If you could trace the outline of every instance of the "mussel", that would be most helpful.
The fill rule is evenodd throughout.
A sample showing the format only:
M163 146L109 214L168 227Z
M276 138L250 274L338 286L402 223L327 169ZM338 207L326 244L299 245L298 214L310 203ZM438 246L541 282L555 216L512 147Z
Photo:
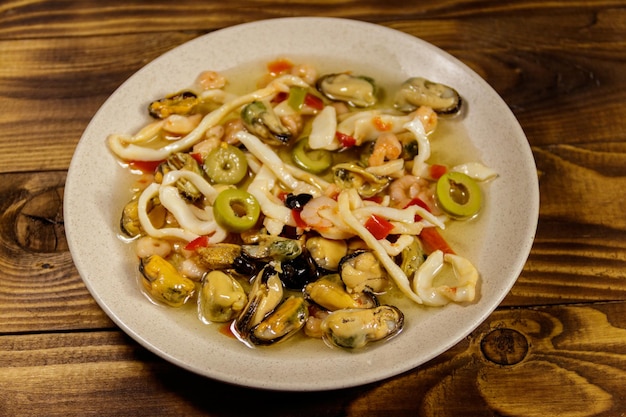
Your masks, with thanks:
M390 182L389 178L381 176L374 175L355 163L348 162L338 164L333 167L333 178L336 185L342 189L346 189L355 188L361 197L368 198L372 197L382 191L388 186Z
M254 101L242 108L241 117L244 125L247 130L269 144L278 145L285 145L290 141L292 134L281 122L279 118L274 112L270 105L261 101Z
M203 172L197 161L188 153L177 153L172 155L159 165L155 174L155 181L160 182L163 177L169 172L177 170L187 170L202 176ZM177 188L183 197L191 201L197 201L202 195L195 185L185 178L180 178L176 183Z
M401 268L407 277L412 278L418 270L420 266L425 262L426 256L419 239L413 237L413 242L408 246L402 250L401 255Z
M139 269L143 277L142 282L145 289L154 299L173 307L179 307L185 304L193 295L195 290L195 286L194 282L179 273L173 265L159 255L154 255L141 259Z
M249 337L250 342L256 345L268 345L277 343L283 341L297 333L306 323L308 316L307 304L303 297L299 296L290 296L283 301L277 308L262 321L251 330Z
M311 257L315 262L318 267L330 271L336 271L338 268L340 260L347 254L347 245L345 240L337 240L329 239L319 236L315 236L307 239L305 246Z
M138 205L140 193L136 193L132 198L123 208L120 220L120 229L126 236L134 238L142 234L143 230L139 218L139 214ZM159 199L155 197L148 202L147 209L147 213L151 223L157 228L162 226L166 220L167 211L160 203Z
M389 285L389 277L386 271L372 251L359 250L343 258L339 266L339 271L341 278L349 292L360 292L367 291L377 293L384 292Z
M240 245L229 243L215 243L217 244L212 244L206 247L200 247L195 250L196 255L197 254L199 263L208 270L226 269L232 267L236 258L240 256L242 252Z
M338 274L330 274L308 284L305 288L305 295L312 301L318 305L330 311L345 309L366 308L376 307L378 304L376 297L370 293L348 293Z
M196 94L190 91L182 91L151 102L148 108L149 115L157 119L164 119L173 114L184 115L191 114L196 108L201 101Z
M282 261L294 259L302 253L302 243L298 240L291 239L278 236L268 235L259 235L258 239L256 244L246 245L242 245L242 250L251 258L259 260L273 260Z
M126 235L130 237L135 237L141 234L142 230L141 225L139 218L138 211L138 198L135 197L128 202L124 207L122 211L122 215L120 221L120 228L122 232Z
M284 290L278 272L272 264L267 264L256 276L253 281L251 290L248 295L248 302L245 307L235 321L234 327L241 337L247 338L252 328L261 322L267 316L279 305L283 298Z
M404 323L404 315L399 309L393 306L383 305L374 308L366 309L345 309L332 312L322 321L321 326L324 341L330 345L350 349L361 348L372 342L384 340L397 334L401 331Z
M395 106L399 111L409 112L414 110L421 106L426 106L432 108L437 114L454 114L460 111L462 103L462 98L456 90L446 85L430 81L421 77L414 77L405 81L401 86L395 97Z
M235 278L222 271L215 270L207 273L203 280L201 290L198 299L198 313L201 321L220 322L226 322L236 317L243 309L247 302L247 297L243 287Z
M341 101L355 107L369 107L377 104L377 89L375 81L371 78L366 76L357 76L345 73L338 73L336 74L327 74L318 79L316 83L316 88L327 98L334 101Z

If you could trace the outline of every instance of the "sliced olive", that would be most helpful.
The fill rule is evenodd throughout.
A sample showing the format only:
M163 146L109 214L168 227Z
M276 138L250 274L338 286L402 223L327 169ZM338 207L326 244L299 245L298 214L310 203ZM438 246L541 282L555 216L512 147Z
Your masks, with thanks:
M222 227L231 232L242 232L250 229L256 225L260 215L260 205L254 196L244 190L229 188L219 193L213 205L213 211L215 219Z
M482 193L477 183L471 177L459 172L448 172L439 178L436 185L436 197L440 208L451 216L458 218L467 218L475 216L480 211L482 200Z
M297 195L290 193L285 197L285 206L291 209L298 210L302 210L303 208L313 197L311 194L302 193Z
M224 184L236 184L242 180L247 173L248 166L246 158L243 152L238 148L232 145L225 144L212 150L207 156L204 163L204 169L209 178L215 183Z
M317 149L313 150L309 147L308 138L304 138L296 143L292 154L294 162L301 168L314 174L318 174L323 172L329 168L333 162L332 152L322 149Z

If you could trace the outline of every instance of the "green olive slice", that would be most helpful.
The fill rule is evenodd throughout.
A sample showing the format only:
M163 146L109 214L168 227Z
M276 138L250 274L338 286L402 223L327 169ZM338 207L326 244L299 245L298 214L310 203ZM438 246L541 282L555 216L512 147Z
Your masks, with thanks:
M465 174L458 172L448 172L440 177L437 182L435 194L439 207L448 214L456 218L467 218L475 216L480 210L482 202L482 193L480 188L476 182L470 177Z
M233 188L229 188L219 193L213 205L213 211L215 219L220 226L231 232L242 232L250 229L256 225L260 215L260 205L254 196L243 190Z
M314 174L318 174L323 172L331 166L333 161L332 154L329 150L319 149L312 150L309 146L308 138L304 138L296 143L293 149L292 157L297 166L305 170Z
M246 176L248 167L245 155L240 149L232 145L223 144L210 152L205 159L204 164L204 170L212 182L220 184L237 184Z

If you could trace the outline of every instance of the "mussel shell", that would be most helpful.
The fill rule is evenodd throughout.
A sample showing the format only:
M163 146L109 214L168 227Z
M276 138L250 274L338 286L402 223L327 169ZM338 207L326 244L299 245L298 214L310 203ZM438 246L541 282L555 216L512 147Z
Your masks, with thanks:
M426 258L426 256L421 244L418 238L414 238L412 243L403 250L400 255L401 259L401 268L407 277L413 277L419 268L421 264L423 264Z
M343 257L347 254L348 248L345 240L328 239L320 236L315 236L307 239L305 246L311 257L317 266L322 269L330 271L337 271L339 263Z
M142 283L146 291L153 299L173 307L179 307L185 304L193 295L195 291L195 283L179 273L173 265L159 255L153 255L140 260L139 270L143 278Z
M396 95L394 104L397 109L401 111L409 112L414 110L421 106L426 106L431 108L437 113L443 115L455 114L459 112L462 105L462 98L456 90L446 85L430 81L421 77L414 77L404 81Z
M120 220L120 229L123 233L129 237L135 237L140 235L142 231L141 224L138 215L138 198L133 198L124 206Z
M366 76L357 76L344 73L326 74L319 78L316 83L316 88L327 98L334 101L341 101L355 107L369 107L377 104L377 89L375 81L371 78Z
M242 253L241 246L237 244L227 243L217 243L204 247L196 248L195 252L197 255L199 263L208 270L225 269L233 268L232 267L235 261Z
M349 292L361 292L365 291L377 293L384 292L387 288L389 284L389 279L388 274L372 251L366 250L358 250L348 255L342 259L339 265L339 273Z
M311 301L329 311L334 311L344 309L369 308L378 306L378 301L375 295L370 293L348 293L338 274L330 274L320 278L317 280L306 285L305 290L305 294Z
M397 334L402 330L404 323L404 315L396 306L382 305L377 307L368 309L347 309L331 312L322 322L321 326L324 341L332 346L350 349L362 348L370 343L387 339Z
M202 176L203 172L198 163L189 153L175 153L169 157L157 167L157 170L155 178L159 181L169 172L177 170L187 170ZM195 185L185 178L181 178L176 182L176 186L182 196L190 201L197 201L202 195Z
M151 116L156 119L164 119L173 114L184 115L191 114L196 108L200 102L200 100L195 93L188 91L182 91L151 102L148 107L148 111Z
M144 231L141 225L139 218L138 203L141 192L139 192L124 206L120 220L120 230L127 236L133 238L140 236ZM154 197L148 201L147 208L147 213L151 223L155 227L160 228L166 223L167 209L160 204L158 197Z
M207 273L204 278L198 298L198 315L202 321L217 322L226 322L231 320L237 316L245 306L247 302L247 297L243 287L236 279L224 272L215 270Z
M241 111L241 117L244 125L247 130L269 144L278 145L284 145L288 143L292 137L292 133L283 125L278 117L274 112L271 106L261 101L255 101L243 107Z
M247 338L251 329L261 322L267 316L279 305L283 298L283 285L278 273L272 264L267 264L257 275L253 280L252 287L248 295L248 302L246 306L242 311L235 321L234 329L238 332L241 337Z
M343 189L347 189L352 188L356 189L360 196L366 198L370 198L384 190L390 183L389 178L375 175L369 172L362 167L354 163L342 163L333 166L333 178L336 185Z
M260 323L251 330L249 337L250 342L256 345L267 345L274 344L287 339L295 334L303 328L308 318L308 311L306 301L301 296L290 296L283 301L277 308Z
M259 238L257 243L252 245L242 245L242 250L248 257L256 259L269 261L270 260L282 261L294 259L301 255L303 250L302 243L298 240L286 238L278 236L262 235Z

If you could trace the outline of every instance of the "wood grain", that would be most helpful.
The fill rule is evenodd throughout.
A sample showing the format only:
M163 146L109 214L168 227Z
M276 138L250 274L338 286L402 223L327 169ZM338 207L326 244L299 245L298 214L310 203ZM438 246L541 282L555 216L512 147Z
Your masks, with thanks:
M626 302L588 306L558 306L519 310L504 310L495 313L469 337L444 354L411 372L389 380L361 387L320 393L291 393L262 391L225 385L187 372L152 355L118 332L63 333L5 336L0 338L0 410L6 415L37 416L55 416L80 410L86 415L152 415L225 416L229 415L308 416L330 415L357 416L483 416L504 415L581 417L586 416L613 416L626 406L621 384L626 376ZM491 351L510 352L521 339L527 344L527 351L519 360L507 365L497 364L485 355L485 340L493 344ZM506 332L519 334L519 340L505 337ZM499 332L500 338L489 338L495 332ZM521 383L524 387L524 395L519 395Z
M134 415L243 416L461 416L617 416L626 414L626 255L626 218L623 213L626 166L626 6L624 0L572 1L441 0L436 2L388 0L338 1L166 1L10 0L0 3L0 301L0 416ZM267 392L227 385L192 374L155 356L122 333L100 309L83 284L71 260L64 235L62 201L66 171L81 134L101 104L130 75L161 54L189 40L224 27L260 19L303 15L344 17L377 23L419 37L451 53L482 76L505 99L526 132L537 164L541 196L540 219L534 246L520 277L498 310L458 345L415 370L379 383L339 391L304 393Z
M500 93L519 119L531 143L536 146L559 144L602 143L617 142L626 135L626 121L620 116L626 112L626 82L619 69L626 56L626 40L609 34L626 26L626 10L604 9L600 11L580 9L553 20L550 15L529 18L524 14L495 19L490 15L471 15L461 20L425 20L416 25L409 20L390 21L388 26L422 38L450 52L478 72ZM0 153L7 155L6 164L0 165L0 172L8 172L67 168L73 149L92 116L105 99L127 78L145 64L170 49L205 32L201 31L156 32L156 28L146 33L119 34L111 29L105 36L22 39L0 42L0 88L4 92L0 100ZM545 31L548 26L557 33L567 33L570 38L560 39L557 47ZM594 116L581 117L577 108L582 101ZM134 22L134 28L159 23L149 21ZM26 149L30 151L30 159L22 158Z
M64 234L62 211L63 186L65 179L65 171L50 171L39 175L25 174L5 174L1 176L0 190L0 268L2 275L0 282L0 334L58 330L113 327L111 323L97 305L86 289L74 267Z

